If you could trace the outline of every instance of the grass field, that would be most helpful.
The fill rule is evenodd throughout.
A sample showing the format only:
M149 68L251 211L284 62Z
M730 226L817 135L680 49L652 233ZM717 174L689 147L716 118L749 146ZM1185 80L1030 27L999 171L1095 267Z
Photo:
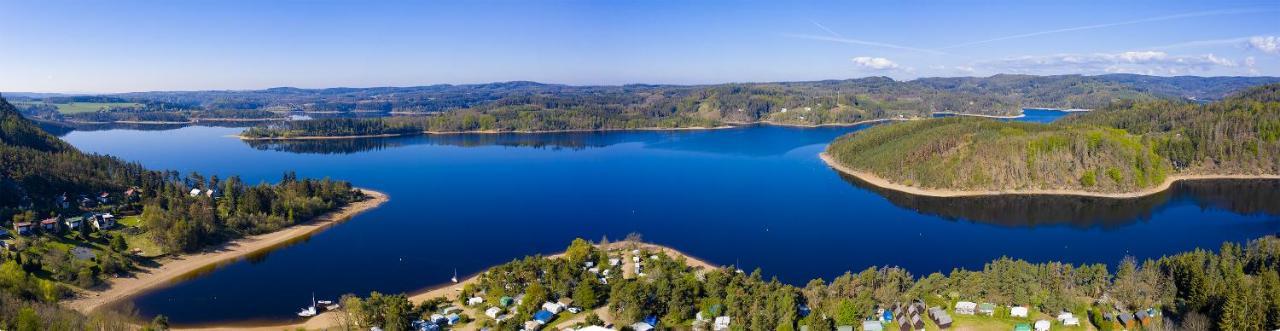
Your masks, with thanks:
M140 107L144 105L137 103L113 102L109 103L99 102L73 102L71 103L59 103L49 104L56 107L61 114L68 114L94 112L104 108L117 107ZM44 102L15 102L15 104L20 105L42 104Z

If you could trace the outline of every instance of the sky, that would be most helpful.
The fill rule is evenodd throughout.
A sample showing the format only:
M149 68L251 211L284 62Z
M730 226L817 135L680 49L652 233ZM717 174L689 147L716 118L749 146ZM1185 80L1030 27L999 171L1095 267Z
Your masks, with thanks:
M1079 74L1134 73L1156 75L1239 76L1280 76L1280 1L1035 1L1017 0L967 1L601 1L338 1L244 1L236 0L130 1L0 0L0 91L96 93L168 90L238 90L286 86L308 88L460 84L518 80L580 85L669 84L821 80L881 76L903 80L939 76L987 76L1000 73L1046 74Z

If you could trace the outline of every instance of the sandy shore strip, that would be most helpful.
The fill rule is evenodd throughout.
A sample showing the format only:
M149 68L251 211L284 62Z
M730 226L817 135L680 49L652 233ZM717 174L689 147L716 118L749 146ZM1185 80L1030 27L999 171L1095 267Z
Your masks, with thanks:
M106 284L78 294L75 298L62 302L65 306L87 314L95 310L150 289L167 284L171 281L198 270L232 262L247 255L272 248L310 234L346 220L357 214L374 208L389 200L388 196L380 192L364 189L360 189L370 198L350 204L338 210L324 214L306 223L293 226L270 233L240 238L196 254L189 254L159 260L161 266L136 272L129 277L108 279Z
M260 331L283 330L320 330L339 329L343 326L337 312L324 312L301 323L273 325L249 324L239 325L232 323L227 325L190 328L177 327L172 330L191 330L206 331L239 330ZM674 258L685 257L687 266L708 270L718 268L710 263L671 248L654 244L623 241L612 243L606 246L596 246L605 249L620 249L627 250L625 254L630 255L630 249L640 249L655 252L662 252ZM443 297L453 300L462 290L466 285L478 282L479 274L474 274L456 283L430 288L409 294L409 300L416 304L431 299ZM635 270L629 265L632 263L630 258L623 258L624 263L623 270ZM564 257L564 251L555 254L543 256L545 258L555 259ZM473 323L456 330L470 330L474 327Z
M994 115L976 114L970 113L948 112L932 112L931 116L937 115L952 116L958 116L979 117L983 118L1004 119L1013 119L1022 118L1026 116L1025 114L1011 115Z
M1184 175L1168 176L1164 182L1157 186L1134 192L1109 193L1062 189L1010 190L995 191L987 190L972 191L966 190L936 189L923 188L905 185L893 182L870 173L853 169L838 163L827 152L822 152L819 156L827 165L836 170L855 177L870 184L883 188L919 196L940 197L962 197L1008 195L1051 195L1091 197L1125 199L1142 197L1162 192L1170 188L1174 182L1185 180L1245 179L1280 179L1280 175L1272 174L1251 175L1247 174L1207 175Z

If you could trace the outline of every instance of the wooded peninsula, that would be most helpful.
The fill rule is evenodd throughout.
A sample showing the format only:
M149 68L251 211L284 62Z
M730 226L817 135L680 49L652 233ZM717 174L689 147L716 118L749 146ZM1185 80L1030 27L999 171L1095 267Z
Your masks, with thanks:
M1171 180L1221 177L1228 178L1276 178L1280 173L1280 83L1247 89L1223 100L1207 104L1168 100L1140 101L1124 100L1092 112L1070 115L1050 124L1009 122L969 117L953 117L884 125L843 136L829 145L824 157L833 167L878 185L919 194L948 196L994 194L1065 194L1119 196L1162 190Z

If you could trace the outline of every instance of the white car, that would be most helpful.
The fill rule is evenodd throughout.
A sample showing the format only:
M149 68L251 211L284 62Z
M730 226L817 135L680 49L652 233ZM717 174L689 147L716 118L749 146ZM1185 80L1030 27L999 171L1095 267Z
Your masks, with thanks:
M575 314L582 312L582 309L578 307L570 307L566 310L570 313Z

